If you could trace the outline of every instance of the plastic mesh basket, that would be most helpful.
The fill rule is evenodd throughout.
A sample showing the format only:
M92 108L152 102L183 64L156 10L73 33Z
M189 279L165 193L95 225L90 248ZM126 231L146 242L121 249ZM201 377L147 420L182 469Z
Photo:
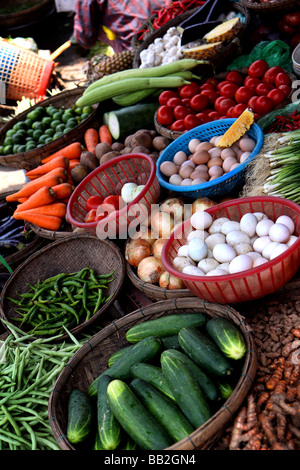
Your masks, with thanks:
M247 166L261 150L264 140L264 135L262 130L255 122L251 127L247 134L256 141L256 146L251 154L244 163L242 163L235 169L214 180L199 185L187 186L177 186L169 183L166 177L161 173L160 168L161 163L165 161L172 161L176 152L180 150L189 153L188 146L191 139L196 138L203 141L209 141L212 136L223 135L236 119L232 118L214 121L199 126L185 133L179 137L166 148L161 154L157 161L157 175L160 185L171 191L177 192L182 196L186 196L191 198L206 197L212 198L229 194L244 182L245 171Z
M0 41L0 82L5 83L6 93L6 99L19 100L23 97L33 99L45 97L47 88L49 83L54 66L54 62L45 59L30 51L18 47L5 41Z

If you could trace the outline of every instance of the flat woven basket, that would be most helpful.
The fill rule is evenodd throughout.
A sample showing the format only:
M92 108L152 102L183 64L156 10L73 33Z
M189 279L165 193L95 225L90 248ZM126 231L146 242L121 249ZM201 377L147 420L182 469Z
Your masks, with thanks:
M268 3L261 3L254 1L240 0L241 4L246 8L254 12L261 13L279 12L284 11L291 10L294 8L299 8L299 0L274 0Z
M62 229L63 230L54 231L48 230L40 227L34 224L27 222L26 221L26 226L30 229L37 235L42 238L45 239L51 240L66 239L67 237L74 236L74 233L71 225L66 222L65 223Z
M244 365L241 375L231 396L222 406L208 421L186 438L172 445L168 450L204 450L209 448L219 437L243 402L254 380L257 367L257 361L254 343L251 330L240 314L230 307L211 303L206 303L194 298L190 298L160 301L148 306L137 310L115 321L94 336L80 348L66 365L57 380L50 396L48 410L50 424L55 438L62 450L77 450L66 437L67 421L67 406L69 394L72 389L78 388L86 392L94 379L107 368L108 359L112 353L129 344L125 338L126 331L135 324L170 314L190 312L202 312L210 317L223 317L228 319L240 328L245 340L247 349Z
M107 240L101 240L91 235L79 235L63 240L58 240L50 244L33 254L17 268L6 284L1 294L0 303L0 316L5 320L9 319L13 324L13 318L19 316L15 311L15 304L8 299L8 297L17 298L17 293L27 292L29 283L35 284L38 279L43 280L60 273L70 273L75 272L85 267L93 268L98 274L105 274L115 271L113 280L105 292L106 296L111 296L109 301L100 308L87 322L81 323L70 331L74 334L78 334L95 322L101 320L101 317L106 311L119 293L123 283L125 275L125 263L121 251L114 243ZM57 341L67 340L68 334L61 336Z
M9 6L10 8L15 7L16 11L9 13L4 13L0 15L0 23L1 29L8 29L21 27L27 25L36 21L44 17L54 10L55 6L54 0L32 0L26 3L22 0L11 0L8 2L1 2ZM28 5L28 7L17 11L17 8L24 3Z
M35 149L22 153L6 155L6 156L0 155L0 164L6 166L15 168L30 169L34 168L41 164L43 159L67 145L73 142L80 141L83 137L85 130L101 122L99 106L92 112L89 117L69 131L51 142ZM11 119L0 129L0 147L3 143L6 132L14 126L18 122L26 119L27 114L39 106L45 107L51 105L56 107L65 109L73 106L77 100L82 94L86 87L77 87L70 90L66 90L45 100L38 103L22 113Z

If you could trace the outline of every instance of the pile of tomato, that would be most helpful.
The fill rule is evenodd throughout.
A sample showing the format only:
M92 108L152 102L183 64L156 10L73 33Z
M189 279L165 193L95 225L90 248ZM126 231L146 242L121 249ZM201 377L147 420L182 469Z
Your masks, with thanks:
M96 196L90 196L86 203L86 209L87 213L84 219L84 223L99 222L113 213L118 211L125 207L126 205L120 196L116 195L109 195L104 198L100 195Z
M240 71L234 70L227 72L224 80L220 81L213 77L207 80L201 85L194 81L175 90L165 90L158 96L159 106L157 112L157 120L159 124L173 131L182 132L189 130L199 125L215 120L227 118L238 118L247 107L252 109L257 119L270 112L285 101L291 92L291 81L289 75L279 66L269 67L266 61L258 60L249 65L247 76L243 75Z

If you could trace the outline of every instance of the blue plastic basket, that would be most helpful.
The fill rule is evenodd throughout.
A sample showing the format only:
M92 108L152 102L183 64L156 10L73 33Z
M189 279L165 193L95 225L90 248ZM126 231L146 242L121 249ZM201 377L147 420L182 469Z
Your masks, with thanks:
M219 135L223 135L233 123L237 119L231 118L214 121L199 126L185 133L172 142L161 154L157 161L157 177L160 185L169 190L191 198L205 197L212 198L229 194L239 186L243 184L245 175L246 169L249 164L261 150L264 140L264 134L261 128L255 122L247 133L247 135L256 141L256 145L253 151L246 161L240 164L238 167L216 179L202 184L190 186L181 186L170 184L165 176L161 173L160 168L161 163L165 161L173 161L173 158L177 151L183 151L189 154L188 145L191 139L198 138L199 140L208 141L214 136Z

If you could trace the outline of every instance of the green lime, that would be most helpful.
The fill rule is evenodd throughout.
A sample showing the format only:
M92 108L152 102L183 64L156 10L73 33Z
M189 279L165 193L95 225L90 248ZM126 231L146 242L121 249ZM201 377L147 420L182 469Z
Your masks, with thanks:
M52 116L52 117L54 120L58 120L60 121L63 114L63 110L59 110L55 112Z
M84 113L86 113L90 115L94 110L95 109L91 106L84 106L82 109L82 113L86 114Z
M45 135L47 134L43 134L39 137L38 142L39 144L42 143L44 144L46 139L50 136Z
M26 151L26 145L19 145L18 150L18 152L16 153L21 153Z
M68 120L74 117L73 113L68 111L65 111L62 116L61 119L61 120L63 123L67 123Z
M4 149L4 147L2 146L0 146L0 155L3 155Z
M33 142L29 142L31 143L27 143L26 146L26 151L32 150L36 148L36 144Z
M53 136L55 132L55 129L49 128L45 130L44 134L45 134L49 136Z
M50 125L50 126L52 129L56 129L56 128L60 123L61 125L61 121L59 120L53 120Z
M3 144L5 148L7 146L12 146L14 142L13 141L13 136L11 137L5 137Z
M88 118L89 116L90 118L90 114L88 113L82 113L81 117L80 122L82 122Z
M76 114L77 115L81 115L83 111L83 108L75 106L74 109L74 110Z
M53 119L49 116L46 116L42 118L42 123L46 124L48 126L51 124L52 120Z
M20 121L16 123L13 127L13 129L17 131L20 130L26 130L28 126L27 125L25 122L26 121Z
M64 132L65 133L69 132L69 131L73 130L73 127L70 127L66 126Z
M46 112L48 116L52 117L52 116L57 110L58 109L51 105L46 108Z
M68 120L66 124L67 124L66 127L70 127L72 128L76 126L77 126L78 123L76 119L74 118L72 118Z
M7 137L11 137L15 132L16 131L12 128L13 129L10 129L6 132L5 137L5 138Z
M32 125L32 129L37 130L42 130L42 131L47 127L46 124L40 121L34 121Z
M26 125L27 129L31 127L32 125L32 121L28 118L26 118L24 122Z
M20 144L14 144L12 149L12 153L15 154L19 153L19 150Z
M55 132L55 134L53 136L53 140L58 139L56 138L62 137L60 136L64 133L60 132Z
M31 136L32 138L34 131L34 129L30 128L32 129L28 129L27 132L27 136Z
M62 123L58 125L55 130L57 132L64 132L65 130L65 124Z
M32 136L34 140L39 140L39 138L43 135L43 131L40 129L35 129Z
M41 116L41 112L37 109L34 110L28 113L27 117L32 121L36 121L41 120L39 119L43 116Z
M12 145L5 145L3 149L3 153L4 155L8 155L12 153L13 149Z
M53 141L53 137L49 136L47 138L46 136L44 143L45 141L45 144L49 143Z

